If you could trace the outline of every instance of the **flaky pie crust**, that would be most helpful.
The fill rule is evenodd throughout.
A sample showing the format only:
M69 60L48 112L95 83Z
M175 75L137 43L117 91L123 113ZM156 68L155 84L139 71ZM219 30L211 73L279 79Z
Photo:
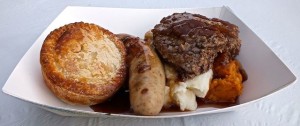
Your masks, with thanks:
M114 34L98 25L80 22L77 22L68 24L52 31L46 38L42 46L40 54L40 62L42 70L42 74L46 85L58 98L67 103L73 104L92 105L103 102L113 95L121 86L126 75L125 58L126 53L125 48L122 42L118 40Z

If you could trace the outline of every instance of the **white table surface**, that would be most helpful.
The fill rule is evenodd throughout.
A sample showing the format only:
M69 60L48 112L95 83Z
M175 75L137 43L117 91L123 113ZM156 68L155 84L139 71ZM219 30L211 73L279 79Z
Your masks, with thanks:
M300 41L298 37L300 36L300 0L255 0L243 0L245 1L233 0L224 1L220 0L215 1L195 0L183 1L153 0L108 0L104 1L94 0L75 0L71 1L49 0L40 0L36 2L33 0L22 0L18 1L8 0L0 0L0 87L2 88L15 66L37 38L64 8L69 5L80 6L112 7L125 8L181 8L200 7L229 6L240 19L244 22L259 36L263 39L266 43L292 71L299 80L300 74ZM236 111L232 112L218 114L162 119L146 119L124 118L99 118L77 117L66 117L57 115L39 108L31 104L12 97L0 92L0 126L28 125L30 126L75 125L85 125L89 126L96 125L144 125L204 125L208 126L213 125L226 125L230 126L237 125L256 125L260 126L269 125L284 125L293 126L300 125L300 82L296 81L294 84L284 89L253 104L241 108Z

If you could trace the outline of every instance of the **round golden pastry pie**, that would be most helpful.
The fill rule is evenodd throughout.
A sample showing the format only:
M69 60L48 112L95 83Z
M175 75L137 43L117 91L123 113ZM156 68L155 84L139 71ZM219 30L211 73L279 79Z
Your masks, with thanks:
M125 58L125 48L122 42L111 32L97 25L80 22L68 24L52 31L46 38L42 46L40 57L40 61L44 80L48 88L60 99L65 102L70 104L93 105L104 101L109 98L121 87L126 75Z

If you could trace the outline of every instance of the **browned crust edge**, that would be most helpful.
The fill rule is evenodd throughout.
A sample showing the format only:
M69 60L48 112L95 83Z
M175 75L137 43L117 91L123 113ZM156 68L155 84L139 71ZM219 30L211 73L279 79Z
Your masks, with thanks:
M126 75L125 57L126 53L125 48L123 44L114 34L107 30L97 25L81 22L77 22L68 24L61 27L52 31L46 38L42 46L40 54L40 62L45 83L52 92L59 98L63 101L67 103L73 104L92 105L103 102L110 97L121 87L123 82ZM89 30L95 30L101 32L105 35L107 35L110 40L114 42L118 49L121 54L121 66L118 71L115 77L111 80L109 84L87 84L83 82L73 80L63 77L62 73L58 72L53 64L55 61L55 56L56 56L54 48L56 43L52 43L59 39L64 32L73 28L83 28Z

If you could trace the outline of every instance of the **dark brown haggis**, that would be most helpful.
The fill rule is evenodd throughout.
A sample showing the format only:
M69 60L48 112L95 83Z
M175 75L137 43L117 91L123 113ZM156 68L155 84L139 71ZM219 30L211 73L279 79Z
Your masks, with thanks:
M159 24L156 25L152 31L153 33L153 37L154 45L157 50L162 58L168 63L175 67L180 77L183 81L196 76L205 72L212 68L214 60L218 54L226 52L230 56L228 57L234 58L239 52L241 45L241 41L238 37L239 30L237 26L225 21L215 18L210 19L204 16L197 14L191 14L186 12L184 13L175 13L162 19Z

